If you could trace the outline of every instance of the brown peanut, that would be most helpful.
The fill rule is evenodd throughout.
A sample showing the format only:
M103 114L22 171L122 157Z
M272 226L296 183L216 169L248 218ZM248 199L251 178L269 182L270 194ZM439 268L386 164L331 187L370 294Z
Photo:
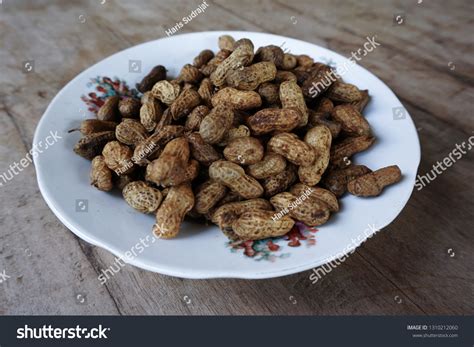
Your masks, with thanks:
M211 101L213 106L222 105L224 104L236 110L247 110L259 107L261 106L262 102L261 98L259 94L253 91L241 91L231 87L227 87L222 89L213 96Z
M203 75L208 77L216 70L218 65L220 64L232 53L231 50L221 49L208 63L200 68L200 70L203 74Z
M142 98L142 105L140 109L140 122L148 132L153 132L161 118L162 114L163 114L163 110L159 102L153 96L150 92L146 92Z
M259 197L263 194L263 189L259 182L252 177L247 175L242 167L232 162L219 160L211 164L209 168L209 174L211 178L226 186L246 199L251 199Z
M84 135L88 135L99 132L108 131L115 131L117 124L116 122L108 121L104 121L96 119L88 119L81 122L80 128L72 129L68 131L70 133L78 130Z
M245 211L232 225L233 231L238 235L241 240L255 240L281 236L287 234L292 228L295 222L289 217L284 215L281 219L274 220L275 212L262 210Z
M244 200L241 196L234 192L230 191L228 191L228 193L216 204L215 208L217 208L225 204L233 202L239 202Z
M148 136L147 132L144 126L139 122L133 119L128 118L124 118L120 124L116 127L115 132L116 139L121 142L127 145L135 146L136 145L147 138Z
M201 214L205 214L209 212L224 196L227 192L227 188L220 183L212 180L208 180L198 187L196 191L195 200L195 208L197 212Z
M231 141L225 148L223 152L225 158L230 161L242 165L251 165L261 161L264 155L264 148L258 139L251 137L240 137Z
M309 166L314 163L315 158L315 154L313 149L306 143L300 140L295 134L284 132L285 133L280 133L272 137L269 141L267 145L268 150L281 155L294 164L300 166Z
M194 204L194 195L189 183L184 183L175 187L171 187L166 197L157 211L156 216L156 222L152 229L155 236L167 239L176 237L179 232L180 226L185 216L192 208Z
M184 168L184 172L182 176L171 175L165 178L161 182L161 186L166 188L167 187L175 186L180 184L184 182L190 182L194 180L198 176L200 167L198 161L191 159L188 163Z
M263 159L259 162L249 166L247 170L248 174L252 176L257 179L264 179L278 174L284 171L286 167L286 161L284 157L278 154L269 152L265 155Z
M339 211L339 204L336 195L330 191L319 187L310 187L302 183L297 183L291 187L290 191L293 195L297 196L301 196L306 195L311 199L317 199L325 203L331 212L335 212Z
M252 116L249 117L247 122L250 128L256 135L260 135L275 132L289 132L295 128L300 124L301 117L301 113L294 109L284 109L268 108L259 111Z
M199 132L195 132L187 135L186 136L189 142L192 156L194 158L203 165L208 166L221 158L221 155L215 150L213 146L207 143L203 140Z
M313 164L303 167L302 165L298 170L298 175L301 182L309 186L313 186L319 183L329 163L332 138L329 128L323 125L320 125L309 129L305 136L304 141L313 148L316 158Z
M266 197L270 197L275 195L286 190L296 181L297 177L296 168L292 165L287 165L286 169L281 172L280 173L265 179L262 185L263 185Z
M151 187L146 183L142 181L135 181L126 185L122 191L123 196L126 202L132 207L138 211L144 213L152 213L156 211L160 205L162 200L162 196L161 192L157 189Z
M281 218L281 216L287 214L291 217L303 223L308 226L316 226L324 224L330 218L330 213L327 205L323 202L316 199L309 199L307 195L296 196L288 192L283 192L273 196L270 200L276 211L276 218ZM310 189L309 191L305 194L310 194Z
M229 202L222 205L214 211L211 218L212 222L218 225L221 230L226 231L232 231L232 224L237 220L239 216L248 211L257 210L272 210L272 206L269 201L261 198L247 200L234 202Z
M169 106L174 102L180 93L181 89L180 84L175 81L171 81L161 80L154 85L151 91L153 96L159 100L163 103Z
M139 100L134 98L129 97L125 97L119 101L118 107L120 113L123 118L138 118L140 110L141 104Z
M168 142L162 152L158 159L154 160L147 168L146 173L146 178L147 180L159 185L166 179L169 185L178 185L186 180L185 172L190 155L190 149L187 140L183 137L179 137Z
M239 126L234 128L230 128L228 132L225 136L223 140L216 145L221 146L226 146L233 140L237 138L245 137L249 137L250 135L250 130L247 126L243 125L239 125ZM234 112L234 121L236 117Z
M280 102L279 95L279 86L278 84L266 82L261 84L258 89L258 92L262 99L266 104L277 104Z
M293 73L289 71L278 70L276 75L275 78L274 83L279 84L280 84L284 82L297 82L297 76Z
M284 53L283 60L281 68L283 70L290 70L294 69L297 65L298 63L297 59L294 55L286 53Z
M303 84L310 75L311 73L315 68L314 66L310 67L305 67L297 66L295 69L291 70L291 73L295 76L295 80L299 85L303 85Z
M367 149L375 142L375 138L366 136L360 136L358 137L350 137L335 145L331 149L330 161L332 165L339 167L343 167L348 165L347 162L348 158L355 154L363 151Z
M316 110L316 112L324 114L325 116L329 116L332 111L334 108L334 104L329 98L325 98L325 97L321 99Z
M118 175L126 174L130 173L133 169L133 163L131 159L133 154L132 150L127 146L117 141L112 141L107 143L103 149L102 154L104 158L106 165Z
M303 54L301 55L296 56L298 64L298 66L306 67L311 66L315 63L314 62L313 58L309 57L308 55Z
M226 133L232 125L234 115L231 109L226 105L216 105L210 112L201 122L199 129L199 132L204 141L210 144L214 144L220 142L224 137Z
M282 68L283 66L284 53L281 47L273 45L267 45L269 46L260 47L255 54L254 60L257 62L270 62L274 64L278 69Z
M275 78L277 70L275 66L272 62L261 62L249 66L242 69L233 70L229 72L226 76L226 82L228 86L233 87L240 90L254 90L261 84L265 82L271 81Z
M166 108L161 117L161 118L156 127L154 130L155 133L160 131L164 126L171 125L173 119L171 115L170 108L168 108L170 107Z
M211 100L214 93L214 88L209 78L206 78L202 80L198 89L198 93L200 96L203 103L208 107L212 107L212 102Z
M197 67L190 64L187 64L183 66L177 79L178 81L192 84L196 84L200 82L202 80L203 76L203 75Z
M366 174L372 172L370 169L363 165L352 165L348 167L343 169L334 170L328 173L323 180L322 183L324 186L338 197L342 196L346 192L347 188L347 183L352 180L358 177Z
M193 65L197 68L200 68L204 66L214 57L214 53L211 50L207 49L202 51L201 51L198 56L195 57L193 61Z
M188 115L194 108L200 104L200 97L197 91L190 89L185 89L175 100L170 107L170 111L172 116L174 120L176 120Z
M333 118L341 124L343 132L350 136L369 136L371 132L370 131L370 127L367 121L354 106L348 104L336 106L332 111L331 114Z
M312 111L314 110L309 110L309 119L308 124L311 128L312 127L319 125L323 125L329 128L330 131L333 139L339 136L342 127L341 124L335 121L327 119L326 117L327 113Z
M360 100L354 101L350 103L353 106L360 112L362 113L362 112L370 101L370 97L368 91L369 90L362 90L360 92L362 96Z
M185 173L185 177L184 181L192 181L197 178L197 177L199 174L200 165L198 161L194 159L190 159L186 168Z
M230 70L238 69L238 68L246 66L251 63L254 56L254 48L253 44L250 40L246 39L241 39L235 43L233 52L221 63L217 67L215 71L210 75L210 79L215 86L222 86L225 82L226 76Z
M104 103L99 109L97 113L97 117L99 120L106 121L115 121L118 119L119 115L118 105L120 100L119 96L114 95L116 96L111 96L106 99Z
M155 84L160 81L166 79L166 68L163 66L160 65L156 66L144 77L140 83L136 85L137 89L142 93L144 93L150 91Z
M386 186L393 184L401 180L401 172L398 166L393 165L372 172L359 177L355 179L350 181L347 185L347 190L352 194L358 196L367 197L374 196L378 196Z
M185 124L185 130L188 131L198 131L203 118L207 115L210 111L208 107L204 105L200 105L200 106L195 107L192 111L187 117Z
M309 74L302 84L302 90L305 97L310 98L315 98L319 96L327 90L332 84L336 79L334 71L328 66L323 64L320 64L309 70Z
M300 87L298 86L296 82L291 81L287 81L282 83L281 82L279 95L283 108L293 108L299 111L301 115L299 126L305 126L308 122L308 112L304 97Z
M228 35L223 35L218 38L218 45L219 49L224 50L233 51L235 43L235 39L232 36Z
M356 102L362 99L364 96L358 88L354 85L347 83L337 82L328 90L327 97L334 101L338 102L349 103Z
M184 134L184 130L183 126L175 125L166 125L158 131L136 145L132 159L137 165L144 166L148 164L150 159L156 159L158 153L163 149L164 145L173 139L181 136Z
M93 186L102 191L110 191L113 187L112 175L112 171L108 168L106 164L103 156L100 155L95 157L92 161L90 176L90 181Z
M98 155L100 155L105 145L110 141L115 140L115 131L105 131L103 132L93 133L89 135L82 137L74 147L74 152L79 155L87 159L91 160Z
M309 123L311 126L320 125L326 125L331 131L333 138L337 137L341 129L341 124L333 120L328 119L331 115L331 113L334 108L334 104L330 99L323 97L320 101L315 111L309 109Z

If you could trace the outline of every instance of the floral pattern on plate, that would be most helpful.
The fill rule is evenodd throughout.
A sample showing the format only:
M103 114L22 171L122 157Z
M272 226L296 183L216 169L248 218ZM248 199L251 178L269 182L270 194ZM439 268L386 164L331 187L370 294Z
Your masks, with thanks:
M292 229L285 235L280 237L251 241L229 241L226 246L230 247L232 252L237 252L243 249L243 254L248 257L258 261L265 260L273 262L280 258L286 258L290 256L290 253L286 252L281 252L285 245L283 243L290 247L298 247L305 243L308 248L316 244L315 233L319 230L313 227L309 227L300 222L296 222Z
M139 93L137 90L128 86L127 82L116 77L112 79L106 76L98 76L89 80L91 81L87 83L87 87L90 88L94 87L94 91L90 92L86 95L81 95L81 100L86 103L89 111L95 114L97 113L99 109L103 104L106 98L112 96L117 95L121 97L138 97Z

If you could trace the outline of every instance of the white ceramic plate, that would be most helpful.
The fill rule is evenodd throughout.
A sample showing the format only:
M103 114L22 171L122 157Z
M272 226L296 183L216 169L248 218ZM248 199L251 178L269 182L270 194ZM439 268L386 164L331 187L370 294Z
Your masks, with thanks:
M243 32L202 32L174 36L142 44L112 55L84 71L65 86L52 101L37 126L34 143L44 142L52 130L63 138L35 158L39 187L48 205L60 220L79 237L93 244L104 248L135 266L160 273L185 278L216 278L221 277L254 279L276 277L296 273L322 265L352 250L374 233L373 226L380 229L392 222L402 210L411 195L420 159L420 146L414 123L405 110L404 119L394 120L393 107L404 107L391 90L378 78L356 64L343 76L346 81L369 90L372 98L364 112L377 139L376 144L369 150L356 156L356 163L364 164L373 169L395 164L401 168L404 177L401 182L388 188L377 198L360 198L346 195L341 202L342 210L316 232L309 230L300 231L308 238L298 241L296 232L289 240L282 239L274 240L279 250L265 241L247 245L247 252L255 254L252 258L244 254L244 249L230 247L225 236L215 227L207 227L187 222L176 239L152 241L150 232L155 216L140 214L127 205L119 193L105 193L97 190L89 185L90 162L74 154L72 148L80 137L79 133L67 134L68 130L79 125L82 120L94 117L80 97L94 90L90 80L98 76L119 77L133 87L154 65L161 64L168 68L170 76L176 76L181 66L190 62L203 48L217 50L217 37L226 33L238 38L246 37L251 39L256 47L272 44L283 47L295 54L308 54L317 60L341 66L347 62L346 58L325 48L295 39L263 33Z

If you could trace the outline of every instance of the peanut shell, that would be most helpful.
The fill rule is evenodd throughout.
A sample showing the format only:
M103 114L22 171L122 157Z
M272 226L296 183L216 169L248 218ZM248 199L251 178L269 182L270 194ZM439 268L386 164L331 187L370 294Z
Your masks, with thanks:
M216 181L226 186L246 199L251 199L259 197L263 194L263 189L259 182L252 177L247 175L246 174L243 168L236 164L228 161L224 161L220 160L212 163L209 169L209 176Z
M132 207L138 211L144 213L152 213L156 211L160 205L162 200L162 196L161 192L157 189L151 187L143 181L135 181L126 185L122 191L123 196L126 202Z
M347 186L347 190L352 194L358 196L367 197L374 196L378 196L386 186L393 184L401 180L401 172L398 166L393 165L372 172L359 177L355 179L350 181Z
M238 235L241 240L254 240L283 236L291 230L295 222L289 216L284 216L280 219L274 220L275 212L262 210L245 211L232 225L233 231Z
M113 187L112 175L112 171L108 168L106 164L103 156L100 155L95 157L92 161L90 176L91 185L95 186L98 189L102 191L110 191Z

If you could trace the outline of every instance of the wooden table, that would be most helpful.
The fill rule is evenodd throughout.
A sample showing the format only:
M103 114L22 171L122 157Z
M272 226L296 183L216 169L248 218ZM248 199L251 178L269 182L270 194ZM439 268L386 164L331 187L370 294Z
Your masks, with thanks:
M309 280L310 272L269 280L187 280L151 273L128 265L103 286L97 280L98 272L112 264L114 258L110 253L80 240L63 226L46 205L38 189L32 165L1 187L0 228L0 271L11 277L0 282L0 314L118 314L127 315L150 314L204 315L221 314L321 314L325 315L358 314L473 314L473 235L472 231L474 166L472 153L467 153L422 191L415 191L403 212L393 223L363 245L341 265L314 285ZM208 9L181 29L180 33L224 29L258 31L286 35L327 47L347 56L362 45L368 36L376 35L382 46L359 62L387 83L400 98L416 122L422 146L422 160L419 173L424 174L451 152L456 146L473 135L472 111L474 76L472 23L473 3L467 0L450 3L441 0L371 1L272 1L208 1ZM42 114L55 94L78 73L111 54L136 44L166 36L165 31L198 6L199 1L112 1L22 1L4 0L0 6L1 49L0 132L0 173L7 171L10 164L22 158L31 147L35 128ZM23 64L34 59L34 71L26 73Z

